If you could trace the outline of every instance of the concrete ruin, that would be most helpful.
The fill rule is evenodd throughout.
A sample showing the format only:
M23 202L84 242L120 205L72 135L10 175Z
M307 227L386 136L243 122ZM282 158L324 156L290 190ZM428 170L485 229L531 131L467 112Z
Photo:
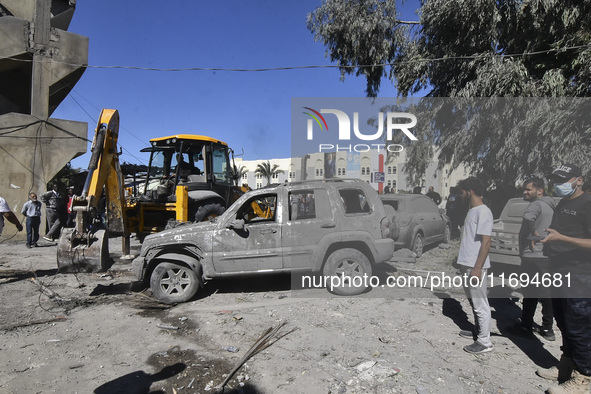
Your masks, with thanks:
M26 202L30 191L40 194L47 190L47 182L72 159L87 152L87 123L50 118L51 115L73 88L84 72L88 61L88 38L67 31L75 9L75 0L0 0L0 169L0 194L19 218L22 205ZM12 229L7 224L6 235ZM24 231L18 237L25 237Z

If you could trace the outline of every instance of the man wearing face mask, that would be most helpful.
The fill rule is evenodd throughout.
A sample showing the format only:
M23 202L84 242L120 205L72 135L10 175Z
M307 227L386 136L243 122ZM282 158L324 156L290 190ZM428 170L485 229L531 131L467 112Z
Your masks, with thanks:
M550 258L550 273L552 273L552 291L554 316L562 334L563 342L561 349L563 353L558 367L537 370L539 376L557 379L561 385L548 389L549 394L570 393L587 393L591 380L591 195L582 191L583 178L581 168L572 164L564 164L555 169L551 177L554 183L555 194L562 198L555 209L551 225L547 230L548 234L542 241L544 245L544 254Z

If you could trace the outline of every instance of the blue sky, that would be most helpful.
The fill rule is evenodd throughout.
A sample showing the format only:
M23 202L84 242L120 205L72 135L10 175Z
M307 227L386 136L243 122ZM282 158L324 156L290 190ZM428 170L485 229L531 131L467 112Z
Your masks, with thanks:
M348 75L344 82L339 81L339 71L333 68L259 72L199 71L172 72L116 69L88 68L74 89L51 117L87 122L91 140L101 108L119 109L121 120L119 143L124 148L120 161L147 164L148 156L139 152L151 138L183 133L208 135L225 141L238 153L244 152L244 160L290 157L290 122L292 97L364 97L365 79ZM254 1L208 1L176 0L168 2L150 0L102 1L79 1L68 31L89 37L89 66L129 66L151 68L240 68L247 69L332 64L324 57L325 47L321 42L314 42L312 33L306 27L306 15L321 4L321 0L285 1L258 0ZM391 83L384 81L379 96L396 96ZM73 161L73 167L87 168L89 153ZM406 2L403 18L416 20L411 2Z

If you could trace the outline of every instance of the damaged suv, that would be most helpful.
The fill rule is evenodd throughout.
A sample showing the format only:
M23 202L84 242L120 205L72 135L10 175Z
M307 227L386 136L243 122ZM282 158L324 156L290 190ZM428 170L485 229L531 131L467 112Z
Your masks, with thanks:
M207 280L230 276L241 276L285 272L304 272L321 273L325 276L338 276L343 279L341 286L331 288L335 294L351 295L363 292L366 288L352 285L354 277L372 276L372 264L386 262L393 256L394 242L389 236L390 222L375 190L364 181L343 179L294 182L254 190L243 195L224 213L210 222L184 225L146 237L139 256L133 261L133 270L138 280L150 285L153 295L163 303L178 303L190 300Z

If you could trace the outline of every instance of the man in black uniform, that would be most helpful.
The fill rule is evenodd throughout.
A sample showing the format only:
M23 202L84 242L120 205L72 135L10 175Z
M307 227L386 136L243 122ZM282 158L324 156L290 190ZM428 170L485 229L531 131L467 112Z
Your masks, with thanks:
M440 194L434 191L434 190L433 186L430 186L426 195L432 199L437 206L439 206L440 205L442 200Z
M591 382L591 195L582 191L583 178L581 169L577 165L565 164L555 169L552 175L556 195L563 198L556 207L548 234L542 241L544 245L544 254L549 257L552 276L554 316L563 338L562 354L558 368L554 367L548 370L538 370L539 376L557 378L560 384L547 390L550 394L569 393L586 393Z

